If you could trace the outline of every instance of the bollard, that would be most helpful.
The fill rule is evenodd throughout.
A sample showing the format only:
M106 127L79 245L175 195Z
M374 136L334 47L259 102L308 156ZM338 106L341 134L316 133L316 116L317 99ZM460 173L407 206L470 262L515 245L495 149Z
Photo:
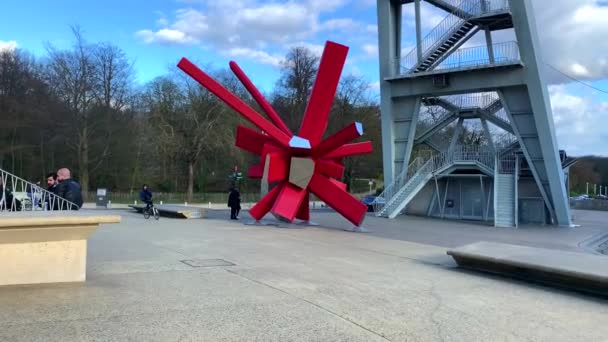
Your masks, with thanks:
M134 205L137 205L137 200L135 200L134 203Z
M208 208L211 209L211 202L208 202Z
M163 201L161 199L160 204L161 205L163 205Z
M107 209L111 209L111 200L108 200L107 206L106 207Z
M184 206L187 206L189 204L186 202L185 201Z

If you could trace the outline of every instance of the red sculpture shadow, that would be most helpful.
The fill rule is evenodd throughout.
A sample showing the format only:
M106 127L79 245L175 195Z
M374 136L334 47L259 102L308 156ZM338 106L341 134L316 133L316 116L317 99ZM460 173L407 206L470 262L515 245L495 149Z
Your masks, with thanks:
M250 166L248 177L266 180L270 183L278 183L250 211L250 216L259 221L269 212L290 222L296 218L309 221L309 193L312 193L358 227L364 219L367 207L346 191L346 184L336 180L342 178L344 169L342 159L349 156L372 153L372 142L348 143L363 135L362 124L354 123L323 140L322 139L328 124L328 118L348 51L348 47L328 41L325 46L317 75L298 135L292 133L272 107L235 62L230 62L231 69L267 115L270 122L240 99L184 57L179 61L178 67L262 131L261 132L239 125L237 129L236 146L261 157L261 164Z

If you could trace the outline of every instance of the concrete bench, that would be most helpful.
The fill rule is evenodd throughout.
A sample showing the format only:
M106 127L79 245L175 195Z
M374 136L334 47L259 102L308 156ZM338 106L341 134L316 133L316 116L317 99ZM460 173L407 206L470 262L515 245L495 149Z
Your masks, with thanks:
M447 251L447 254L452 256L459 266L470 269L510 276L524 280L542 283L600 295L608 297L608 257L604 256L514 245L486 242L480 242Z
M85 216L81 215L59 216L35 216L15 215L11 217L0 217L0 285L5 285L85 281L86 275L87 240L100 224L107 223L117 223L121 220L120 216Z

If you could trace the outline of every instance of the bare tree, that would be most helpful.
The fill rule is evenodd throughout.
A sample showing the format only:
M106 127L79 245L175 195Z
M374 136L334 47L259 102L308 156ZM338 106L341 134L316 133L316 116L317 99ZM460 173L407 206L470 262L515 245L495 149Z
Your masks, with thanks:
M84 39L79 27L71 27L75 40L73 48L69 50L59 50L52 46L48 46L49 59L47 73L48 83L52 85L53 92L67 106L71 119L69 123L68 134L66 141L77 153L78 165L78 172L83 192L87 193L89 182L89 146L91 137L94 133L91 126L91 107L95 98L95 66L93 48Z
M290 49L281 65L282 71L282 76L278 81L273 100L273 105L286 124L292 131L298 132L316 76L319 63L319 58L313 54L311 50L305 47L295 47Z

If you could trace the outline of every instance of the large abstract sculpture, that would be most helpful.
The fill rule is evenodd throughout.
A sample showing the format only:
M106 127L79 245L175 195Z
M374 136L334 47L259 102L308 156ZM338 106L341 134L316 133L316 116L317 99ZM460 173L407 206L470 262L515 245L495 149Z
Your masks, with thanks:
M260 163L249 168L248 176L254 178L276 184L250 211L250 216L259 221L269 212L291 223L295 218L309 222L309 193L312 193L358 227L363 220L367 207L346 191L346 184L336 180L342 178L344 170L342 159L349 156L371 153L372 147L371 142L349 143L363 134L362 124L354 123L323 140L328 123L328 118L349 47L327 41L321 59L317 75L298 135L294 135L267 101L235 62L230 62L231 69L269 118L270 122L224 87L185 58L178 63L178 67L257 127L261 132L239 125L237 129L236 146L261 157Z

